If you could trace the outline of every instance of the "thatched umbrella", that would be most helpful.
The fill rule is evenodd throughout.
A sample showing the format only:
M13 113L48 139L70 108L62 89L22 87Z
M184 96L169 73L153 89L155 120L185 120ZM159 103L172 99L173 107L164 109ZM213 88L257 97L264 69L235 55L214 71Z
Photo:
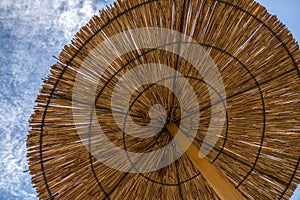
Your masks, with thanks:
M253 0L120 0L101 12L79 31L70 45L65 47L59 57L58 63L53 66L36 101L35 111L30 121L30 130L27 141L29 165L32 181L41 199L240 199L289 199L299 181L300 139L300 53L298 45L284 25Z

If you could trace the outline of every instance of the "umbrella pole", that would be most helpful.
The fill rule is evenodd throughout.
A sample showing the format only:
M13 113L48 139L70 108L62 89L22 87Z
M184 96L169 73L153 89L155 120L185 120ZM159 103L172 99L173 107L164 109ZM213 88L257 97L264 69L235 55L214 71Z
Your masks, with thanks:
M200 158L199 155L199 150L195 145L191 144L186 151L186 153L192 162L197 168L215 191L220 198L220 199L225 200L239 200L244 199L243 197L235 187L228 181L210 161L205 158ZM188 138L179 130L175 124L171 123L169 123L166 127L169 133L175 138L175 134L177 136L175 141L181 146L186 146L186 144L190 142Z

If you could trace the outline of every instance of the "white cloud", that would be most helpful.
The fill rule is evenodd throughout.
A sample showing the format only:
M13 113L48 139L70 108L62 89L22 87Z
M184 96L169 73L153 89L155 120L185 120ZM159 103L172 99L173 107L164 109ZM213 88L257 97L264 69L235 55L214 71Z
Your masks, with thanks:
M86 1L84 1L84 2L80 9L78 9L78 5L73 2L66 5L65 5L64 9L67 8L67 9L63 11L58 20L58 26L60 30L65 30L64 33L65 38L71 38L73 35L75 30L79 29L82 25L82 21L88 22L89 19L93 16L94 12L92 5L92 1L88 0Z

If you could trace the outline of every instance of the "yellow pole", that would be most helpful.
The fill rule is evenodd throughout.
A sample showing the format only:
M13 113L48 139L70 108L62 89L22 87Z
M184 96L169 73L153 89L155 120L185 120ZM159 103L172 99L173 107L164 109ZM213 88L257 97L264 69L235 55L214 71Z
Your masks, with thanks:
M226 179L210 161L205 158L199 158L199 149L194 145L192 143L186 151L186 153L194 165L196 166L203 176L208 182L215 191L221 200L240 200L244 199L243 197L235 187ZM179 130L175 124L171 123L169 123L166 127L169 133L175 138L176 133L177 135L176 139L175 141L181 146L186 146L187 143L190 143L189 139Z

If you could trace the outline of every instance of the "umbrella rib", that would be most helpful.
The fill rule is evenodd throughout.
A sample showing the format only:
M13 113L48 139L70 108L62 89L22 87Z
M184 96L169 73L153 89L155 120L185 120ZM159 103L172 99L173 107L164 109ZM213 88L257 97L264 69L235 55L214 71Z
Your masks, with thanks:
M107 192L105 190L102 186L96 174L94 167L94 165L91 165L93 175L99 187L104 194L107 199L110 200L110 199ZM91 146L90 144L89 146L89 159L90 163L94 162L92 160L92 156L90 152L91 152ZM90 142L89 140L89 145L90 143Z
M110 191L107 195L103 200L104 200L108 199L111 194L115 191L120 184L126 177L129 173L130 172L126 172L116 184Z
M176 62L174 76L172 88L172 91L175 91L176 85L177 73L178 73L177 71L179 67L179 56L181 48L182 36L182 34L180 36L178 45ZM187 0L184 0L184 2L181 14L180 23L180 28L179 32L182 33L183 29L184 25L185 12L187 5ZM180 198L182 200L183 200L182 188L181 187L180 182L180 178L178 170L178 162L176 159L175 164L175 166L177 178L177 184L179 192ZM172 107L174 103L175 96L174 92L172 92L170 109L168 115L168 119L171 120L172 112ZM188 5L190 4L190 0L188 1Z
M279 75L265 81L261 83L259 83L260 86L264 85L274 80L290 73L294 71L295 71L295 69L291 69ZM227 98L224 100L227 100L235 97L239 95L247 92L252 90L256 88L258 86L254 86L249 88L248 88L240 92L234 93L236 94L231 95ZM204 111L210 108L211 106L207 106L200 110L203 111ZM213 106L218 105L216 104L221 103L221 101L217 102L213 105Z
M106 200L117 188L126 177L127 176L128 176L131 170L136 168L133 166L140 161L144 156L145 155L140 156L135 163L130 162L132 165L128 171L129 172L126 172L116 184L110 191L107 195L103 200Z
M174 76L172 87L172 91L175 91L176 86L176 82L179 65L179 56L181 49L182 38L182 34L180 34L179 39L178 43L177 41L178 47L176 57L176 61L174 74L173 78ZM184 27L184 23L185 11L187 4L187 0L184 0L183 8L182 9L181 13L180 24L179 33L182 33ZM172 92L171 96L171 100L170 109L168 115L168 120L171 120L172 112L172 107L174 102L175 96L174 92ZM188 5L190 4L190 0L189 0Z
M296 175L298 167L300 163L300 157L299 155L298 161L296 165L295 169L290 179L290 180L285 189L282 193L279 198L279 200L283 198L284 195L290 186L293 180Z
M113 112L126 115L128 114L126 113L119 110L109 108L97 105L94 105L94 104L82 101L69 98L55 93L54 92L53 97L58 97L69 101L73 101L77 103L84 104L82 105L87 105L93 107L93 106L97 109L102 109L104 110ZM129 114L132 117L140 118L141 119L145 119L145 117L138 115L133 114Z
M300 69L299 69L297 64L294 58L284 42L283 41L274 30L265 23L260 19L258 17L247 11L241 7L237 5L235 5L229 2L227 2L223 0L214 0L222 3L223 3L227 5L235 8L247 14L252 17L268 29L282 45L287 52L292 61L299 76L300 78Z
M183 195L181 186L181 182L179 174L178 164L178 160L175 161L175 165L177 180L177 184L179 192L180 198L182 200L183 200Z

